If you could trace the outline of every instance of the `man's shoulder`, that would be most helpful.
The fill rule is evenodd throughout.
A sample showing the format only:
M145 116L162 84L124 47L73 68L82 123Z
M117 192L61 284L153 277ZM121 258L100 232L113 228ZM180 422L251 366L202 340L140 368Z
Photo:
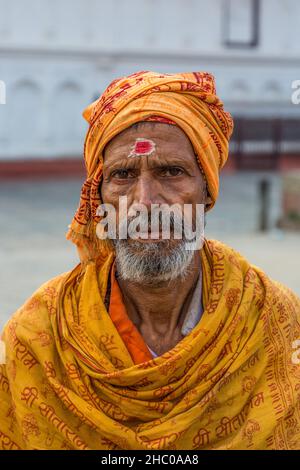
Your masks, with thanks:
M249 260L241 253L236 249L228 245L222 241L215 239L205 239L204 249L209 252L212 259L214 264L215 262L218 266L222 263L227 269L234 267L239 269L245 273L253 266Z
M6 324L3 330L2 336L6 338L9 331L16 331L16 328L20 333L22 330L31 331L37 331L42 332L51 329L51 315L56 315L57 299L65 281L73 270L59 274L40 285L40 287L26 300L24 304L17 309L12 315Z
M290 305L293 305L300 314L300 300L299 296L284 284L273 279L265 270L253 263L245 256L235 249L221 241L213 239L207 239L206 242L209 249L213 255L218 268L219 268L219 263L224 259L224 264L228 268L228 272L231 273L236 277L236 270L241 271L242 275L241 279L244 287L254 283L258 288L255 292L256 297L260 293L272 299L272 305L279 303L286 302Z

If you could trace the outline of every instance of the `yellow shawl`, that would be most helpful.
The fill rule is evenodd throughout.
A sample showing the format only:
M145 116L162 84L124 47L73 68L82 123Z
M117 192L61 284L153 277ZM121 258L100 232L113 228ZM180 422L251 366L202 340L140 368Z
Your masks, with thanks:
M201 253L204 281L204 314L199 324L171 350L161 356L144 363L135 365L112 322L104 305L107 281L114 254L89 262L83 271L79 265L72 271L61 275L43 285L16 313L7 324L3 336L6 347L6 364L0 367L0 449L276 449L300 449L300 365L293 362L293 343L300 338L300 301L292 292L271 280L259 269L251 265L236 252L217 241L207 241Z

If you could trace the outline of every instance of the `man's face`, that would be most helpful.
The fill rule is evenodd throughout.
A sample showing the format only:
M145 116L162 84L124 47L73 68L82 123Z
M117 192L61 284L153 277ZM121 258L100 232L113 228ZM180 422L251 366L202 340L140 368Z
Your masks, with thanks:
M119 196L127 196L127 204L129 208L141 203L151 212L151 204L165 204L169 205L178 204L183 208L183 204L190 204L194 208L198 204L205 204L210 201L206 193L206 185L195 156L193 148L187 136L179 127L162 123L139 123L137 128L128 128L109 142L105 149L104 155L103 178L101 189L101 198L103 202L112 204L116 208L117 224L119 220ZM178 250L183 248L182 240L129 240L118 240L115 244L118 259L118 250L120 246L130 252L137 261L148 253L150 258L157 255L157 263L166 266L168 259L172 264L171 256L178 254Z

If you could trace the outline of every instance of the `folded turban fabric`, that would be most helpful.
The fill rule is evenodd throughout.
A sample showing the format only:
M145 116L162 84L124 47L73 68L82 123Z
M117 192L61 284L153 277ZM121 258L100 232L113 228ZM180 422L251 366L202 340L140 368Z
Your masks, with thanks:
M83 115L90 125L86 137L84 147L84 155L87 172L87 178L83 185L81 193L80 204L67 233L67 238L72 240L78 247L82 262L96 258L100 251L104 254L105 244L96 237L96 228L99 218L96 214L97 207L101 204L99 189L102 177L103 157L103 152L106 145L112 138L136 122L150 120L176 124L184 131L191 141L201 169L207 180L208 191L212 199L211 208L217 199L219 186L219 171L224 165L228 157L228 144L233 128L233 122L229 113L224 111L222 102L216 95L214 76L205 72L197 72L173 74L163 74L147 71L142 71L114 80L100 97L86 108Z

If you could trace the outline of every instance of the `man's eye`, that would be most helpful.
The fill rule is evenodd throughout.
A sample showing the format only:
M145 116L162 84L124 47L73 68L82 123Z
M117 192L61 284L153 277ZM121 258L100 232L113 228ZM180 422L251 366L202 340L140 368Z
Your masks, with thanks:
M133 177L133 172L129 170L125 169L120 169L112 172L111 176L112 178L123 179L127 179Z
M183 170L181 168L177 167L165 167L160 170L161 175L164 176L168 177L173 176L178 176L182 174L183 172Z

